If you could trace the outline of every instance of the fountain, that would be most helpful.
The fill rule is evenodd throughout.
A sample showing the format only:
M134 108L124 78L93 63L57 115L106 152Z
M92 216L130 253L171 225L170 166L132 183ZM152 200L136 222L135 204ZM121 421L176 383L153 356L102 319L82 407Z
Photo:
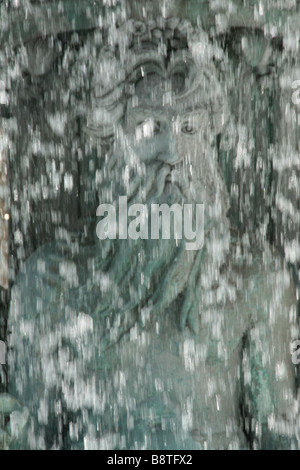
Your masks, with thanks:
M291 352L298 338L299 181L297 57L299 9L295 1L242 2L204 1L127 2L119 1L31 1L1 4L2 43L7 45L0 50L1 156L0 191L2 260L3 309L0 339L5 340L7 365L2 365L0 407L3 417L0 447L12 449L148 449L152 450L257 449L297 449L299 428L297 368ZM201 228L195 210L196 205L204 207L203 243L189 250L188 223L178 229L176 208L189 208L190 234ZM163 229L166 219L171 227L166 237L159 237L159 226L147 230L149 207L160 210ZM108 207L124 221L116 226Z

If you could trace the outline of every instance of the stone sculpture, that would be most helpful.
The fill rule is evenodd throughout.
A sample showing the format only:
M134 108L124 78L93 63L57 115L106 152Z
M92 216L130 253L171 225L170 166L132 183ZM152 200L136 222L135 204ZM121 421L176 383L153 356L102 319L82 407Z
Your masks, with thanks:
M90 108L82 126L83 140L96 152L101 164L96 176L99 202L117 204L119 195L126 195L131 203L205 204L205 245L200 251L185 251L185 240L104 240L85 245L57 241L40 248L26 262L14 285L9 318L10 340L10 393L27 408L22 408L7 396L3 397L7 410L19 409L20 423L10 446L38 449L52 448L145 449L212 449L291 448L297 444L295 417L297 402L294 372L289 350L291 341L297 334L295 289L285 265L268 246L253 247L247 238L242 241L230 231L227 215L229 200L226 187L219 169L216 137L221 134L230 114L216 65L218 60L203 30L185 21L161 18L154 22L129 21L119 27L110 48L100 48L93 62ZM116 43L121 44L116 55Z

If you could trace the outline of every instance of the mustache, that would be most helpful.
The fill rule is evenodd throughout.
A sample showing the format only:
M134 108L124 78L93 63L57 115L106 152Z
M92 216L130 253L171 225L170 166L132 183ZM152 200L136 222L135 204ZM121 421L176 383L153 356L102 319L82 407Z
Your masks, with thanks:
M109 184L110 189L108 192L108 184L104 185L101 189L103 201L117 204L119 195L126 195L129 204L159 202L160 197L162 197L168 187L168 195L172 197L172 187L177 189L174 193L174 203L192 202L190 189L191 177L184 167L184 163L173 165L158 160L154 158L149 163L139 162L127 164L123 156L119 154L114 154L110 159L107 172L110 176L110 181L105 183L115 182L114 187ZM105 200L108 196L110 200Z

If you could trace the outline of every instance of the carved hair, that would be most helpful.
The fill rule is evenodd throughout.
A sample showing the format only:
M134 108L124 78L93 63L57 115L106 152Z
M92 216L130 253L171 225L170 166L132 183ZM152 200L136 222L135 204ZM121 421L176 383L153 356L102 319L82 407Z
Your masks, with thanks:
M122 119L127 100L134 92L134 85L142 76L146 67L148 73L155 72L167 78L166 74L183 73L190 76L189 88L177 96L176 100L179 105L184 102L201 86L206 88L210 91L202 95L202 106L210 111L211 118L215 134L220 133L228 117L228 107L226 98L219 81L217 69L213 61L214 57L219 61L222 57L222 53L216 45L212 45L206 33L199 27L195 27L187 20L181 21L176 18L167 20L160 18L156 21L145 22L129 20L114 31L114 44L109 47L103 47L100 52L92 80L92 98L91 109L87 117L87 124L85 130L92 138L105 138L113 134L116 126Z

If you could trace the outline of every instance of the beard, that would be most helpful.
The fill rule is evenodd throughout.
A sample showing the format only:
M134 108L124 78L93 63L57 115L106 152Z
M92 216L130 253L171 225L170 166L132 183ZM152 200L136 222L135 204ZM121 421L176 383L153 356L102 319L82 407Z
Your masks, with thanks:
M169 240L157 239L120 240L117 235L117 240L102 240L97 243L97 253L94 264L95 279L80 288L80 296L83 308L89 305L89 309L99 330L102 345L101 349L105 349L138 331L152 325L160 319L175 301L178 312L178 326L183 329L187 325L195 332L198 328L199 306L201 302L201 290L199 286L201 271L207 252L206 246L198 251L186 251L186 240L177 240L171 236ZM188 173L186 167L183 163L175 168L154 158L149 164L128 164L131 156L116 152L110 159L105 171L111 176L101 188L99 196L100 202L113 204L118 209L119 196L127 196L128 204L146 204L149 210L151 204L180 204L205 204L205 237L214 241L218 238L224 240L229 229L226 215L228 204L228 197L223 180L216 165L212 160L194 176ZM218 256L217 263L222 263L222 256ZM192 225L196 226L194 210Z

